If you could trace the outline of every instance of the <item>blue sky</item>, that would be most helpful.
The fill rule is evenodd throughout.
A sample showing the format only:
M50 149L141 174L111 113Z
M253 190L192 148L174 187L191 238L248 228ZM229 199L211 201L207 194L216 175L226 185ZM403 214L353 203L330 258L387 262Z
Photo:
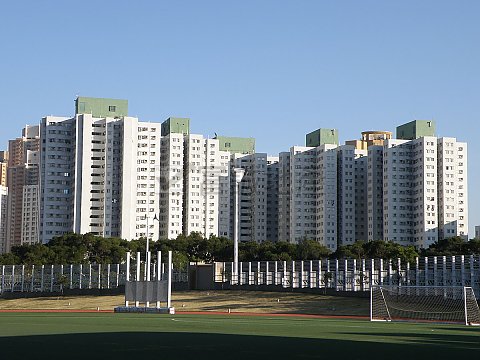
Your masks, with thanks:
M479 1L386 1L382 0L342 1L301 0L283 1L251 0L233 1L36 1L3 1L0 13L0 84L1 114L0 147L6 147L8 139L19 135L22 125L37 123L43 115L72 115L75 95L129 99L130 114L146 121L162 121L169 116L191 116L193 132L208 135L218 134L256 137L258 151L274 154L304 142L304 134L319 127L339 128L341 141L358 138L362 130L394 130L396 126L414 119L435 119L439 136L452 136L469 143L470 234L474 224L480 224L480 191L478 187L480 142L476 122L480 117L479 100L480 90Z

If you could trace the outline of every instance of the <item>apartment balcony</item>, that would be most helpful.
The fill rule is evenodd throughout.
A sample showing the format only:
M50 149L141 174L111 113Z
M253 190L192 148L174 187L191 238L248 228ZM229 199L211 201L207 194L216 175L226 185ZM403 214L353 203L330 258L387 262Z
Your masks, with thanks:
M94 168L96 168L100 166L101 167L105 165L105 160L103 159L97 159L93 160L92 158L91 163L91 165L96 167Z
M91 213L90 218L103 218L104 211L102 210L91 210L90 213Z
M99 143L100 144L94 143L93 143L91 148L92 152L96 153L100 152L104 152L105 146L105 144Z
M92 183L91 184L91 190L100 191L104 192L103 191L105 186L104 184Z

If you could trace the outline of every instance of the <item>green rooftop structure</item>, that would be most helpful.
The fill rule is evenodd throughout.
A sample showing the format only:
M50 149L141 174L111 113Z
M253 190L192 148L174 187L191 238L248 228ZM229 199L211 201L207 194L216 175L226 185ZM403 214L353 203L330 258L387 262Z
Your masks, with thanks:
M190 119L188 118L184 118L170 117L162 123L161 128L161 136L165 136L171 133L177 133L184 134L188 135L190 132Z
M330 144L339 145L338 129L328 129L320 128L306 135L306 146L311 147L317 147L324 144Z
M121 117L128 116L128 101L119 99L100 98L82 97L77 97L75 101L75 114L91 114L94 118L117 117Z
M396 128L396 135L397 139L409 140L413 140L421 137L428 136L435 136L435 122L431 120L415 120L408 123L401 125Z
M233 154L237 153L240 154L255 154L255 138L230 137L222 136L216 136L215 139L219 140L219 149L222 151L227 151Z

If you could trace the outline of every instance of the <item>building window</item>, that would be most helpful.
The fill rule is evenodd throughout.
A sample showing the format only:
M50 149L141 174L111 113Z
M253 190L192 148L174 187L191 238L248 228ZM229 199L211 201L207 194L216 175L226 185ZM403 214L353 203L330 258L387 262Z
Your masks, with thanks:
M109 112L115 112L116 110L116 106L111 106L113 105L109 106Z

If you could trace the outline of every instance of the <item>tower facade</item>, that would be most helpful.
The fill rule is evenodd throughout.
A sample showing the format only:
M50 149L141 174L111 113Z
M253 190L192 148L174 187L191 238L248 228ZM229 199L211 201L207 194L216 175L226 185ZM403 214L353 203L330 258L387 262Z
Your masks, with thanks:
M7 182L9 190L7 213L8 213L7 223L6 244L5 249L8 253L13 246L17 246L25 244L33 244L39 242L39 163L40 138L38 126L26 126L22 131L22 137L9 141L9 153L7 175Z
M159 211L160 175L160 124L156 123L141 122L132 117L114 118L96 118L89 114L79 114L72 118L61 118L47 117L42 120L41 127L42 148L41 155L42 166L41 177L42 200L41 205L41 234L42 242L46 243L53 237L69 232L86 233L109 237L116 236L128 239L147 237L157 239L159 225L153 218Z

